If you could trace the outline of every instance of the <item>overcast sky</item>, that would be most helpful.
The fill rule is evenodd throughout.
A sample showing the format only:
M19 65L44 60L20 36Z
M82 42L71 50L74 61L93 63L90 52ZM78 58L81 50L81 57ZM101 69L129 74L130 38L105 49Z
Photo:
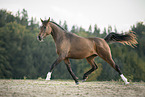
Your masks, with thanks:
M137 23L138 22L142 21L145 22L145 0L0 0L0 9L8 9L6 10L11 11L15 14L19 9L21 12L24 7L28 12L29 18L34 17L36 17L39 22L40 17L41 18L43 19L48 18L53 18L54 21L58 23L60 19L63 23L63 21L66 20L69 28L73 27L71 26L74 25L81 26L87 30L88 30L90 23L92 26L93 27L96 23L100 29L101 27L101 31L103 31L104 27L108 27L108 25L111 25L112 27L116 26L117 30L120 31L128 31L132 25Z

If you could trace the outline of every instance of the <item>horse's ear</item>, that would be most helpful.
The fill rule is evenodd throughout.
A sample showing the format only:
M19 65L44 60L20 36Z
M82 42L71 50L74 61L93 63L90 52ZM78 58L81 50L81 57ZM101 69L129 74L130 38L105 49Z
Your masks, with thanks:
M40 17L40 19L43 24L43 21Z
M47 23L50 21L50 16L49 19L48 18Z

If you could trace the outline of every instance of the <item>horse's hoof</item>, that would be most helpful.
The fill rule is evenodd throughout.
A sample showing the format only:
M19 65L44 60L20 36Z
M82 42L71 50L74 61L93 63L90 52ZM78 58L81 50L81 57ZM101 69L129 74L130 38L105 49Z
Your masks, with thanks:
M76 82L76 85L79 85L79 82Z
M86 80L87 79L83 79L82 82L85 82Z
M127 82L126 81L125 85L129 85L131 83Z
M45 80L50 80L50 78L46 78Z

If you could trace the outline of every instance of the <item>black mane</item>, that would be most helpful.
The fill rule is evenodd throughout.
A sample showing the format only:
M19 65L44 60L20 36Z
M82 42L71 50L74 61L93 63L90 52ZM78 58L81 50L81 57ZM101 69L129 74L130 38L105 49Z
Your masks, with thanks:
M63 30L67 32L68 32L68 31L55 22L51 21L50 22L56 25Z

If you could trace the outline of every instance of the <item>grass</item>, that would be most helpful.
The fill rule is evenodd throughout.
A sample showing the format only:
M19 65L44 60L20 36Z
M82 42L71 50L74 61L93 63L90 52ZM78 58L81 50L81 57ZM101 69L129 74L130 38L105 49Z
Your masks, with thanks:
M34 80L27 80L29 79L21 80L15 80L11 79L9 80L0 80L0 97L105 97L103 96L112 97L145 97L145 82L133 82L129 85L125 86L123 82L113 81L101 81L83 82L82 84L81 80L79 85L75 85L75 82L72 80L54 80L46 81L42 79Z

